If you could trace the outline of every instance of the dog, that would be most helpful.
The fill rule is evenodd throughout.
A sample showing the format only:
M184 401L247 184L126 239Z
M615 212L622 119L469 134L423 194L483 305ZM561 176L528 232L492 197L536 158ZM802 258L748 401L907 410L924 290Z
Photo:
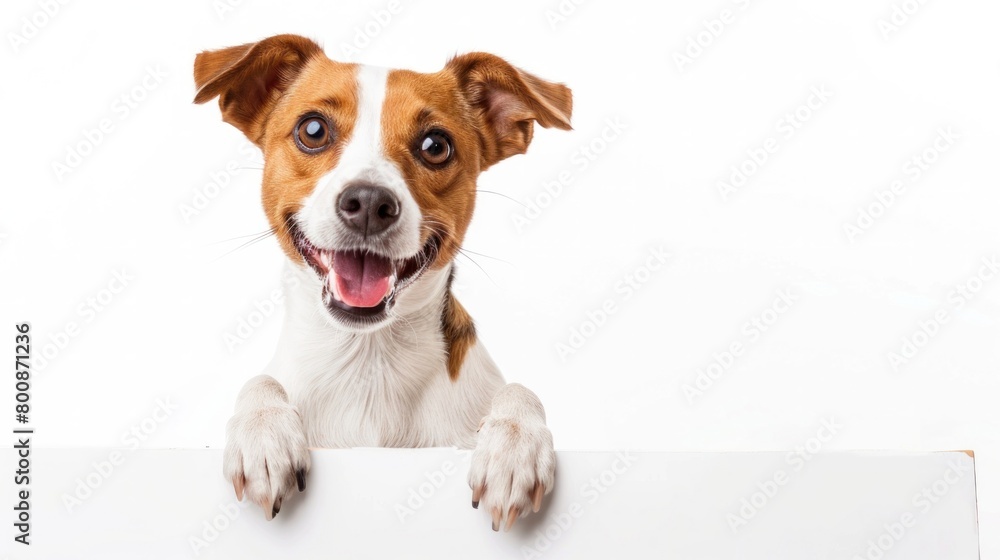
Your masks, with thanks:
M455 260L473 214L478 174L505 158L527 152L534 126L571 130L572 92L564 85L542 80L489 53L459 54L434 74L333 62L313 40L295 35L277 35L255 43L198 53L194 63L195 103L218 99L223 119L238 129L264 152L262 202L266 217L287 259L285 324L275 354L263 374L249 380L241 390L227 430L223 470L241 502L244 496L261 507L270 521L294 490L304 491L310 464L309 448L453 446L473 450L468 479L475 509L484 504L495 532L538 508L555 483L555 452L540 399L523 385L506 383L477 336L473 320L451 291Z

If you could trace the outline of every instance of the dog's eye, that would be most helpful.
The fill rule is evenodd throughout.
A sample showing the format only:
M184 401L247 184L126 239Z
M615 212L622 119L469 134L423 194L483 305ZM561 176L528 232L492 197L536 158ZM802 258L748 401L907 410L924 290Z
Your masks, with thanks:
M443 132L437 131L431 131L423 136L419 143L419 147L418 152L421 159L428 164L432 166L439 166L449 161L454 152L451 141Z
M297 146L304 152L312 154L320 152L324 150L331 144L333 135L329 123L320 115L312 114L304 116L298 123L295 129L294 136Z

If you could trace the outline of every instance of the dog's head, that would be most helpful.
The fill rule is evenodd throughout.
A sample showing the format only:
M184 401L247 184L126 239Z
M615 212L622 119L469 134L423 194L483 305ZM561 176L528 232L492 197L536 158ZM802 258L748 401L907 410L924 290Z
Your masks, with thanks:
M195 61L196 104L218 97L224 120L239 129L265 153L262 196L265 213L287 256L298 265L312 269L323 287L317 296L332 318L349 327L368 328L389 320L391 308L425 271L446 267L457 253L473 214L478 174L500 160L526 151L536 122L545 127L570 129L571 93L567 87L539 79L490 54L474 53L452 58L440 72L427 74L335 62L326 57L317 43L298 35L280 35L252 44L199 53Z

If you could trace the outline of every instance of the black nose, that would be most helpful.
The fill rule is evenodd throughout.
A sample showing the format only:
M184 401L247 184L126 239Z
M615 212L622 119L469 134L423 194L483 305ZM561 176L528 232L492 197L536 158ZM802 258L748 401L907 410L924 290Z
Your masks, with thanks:
M374 235L386 230L398 219L400 212L399 201L388 188L368 184L357 184L347 186L338 197L337 210L344 223L357 232L365 236Z

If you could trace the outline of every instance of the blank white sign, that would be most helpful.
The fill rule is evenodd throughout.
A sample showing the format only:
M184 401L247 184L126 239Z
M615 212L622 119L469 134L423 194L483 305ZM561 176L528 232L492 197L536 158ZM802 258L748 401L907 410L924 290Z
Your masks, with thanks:
M335 558L353 559L418 558L531 558L564 559L608 558L747 559L978 559L978 540L974 459L964 452L916 453L681 453L559 452L556 490L546 498L541 513L519 520L510 533L493 533L488 512L473 509L466 479L469 454L451 449L366 449L313 451L307 490L287 501L274 521L267 522L258 506L236 503L232 488L222 477L220 450L37 449L31 453L30 547L13 542L16 529L8 521L4 548L13 558L134 559ZM16 465L14 450L4 450L4 465ZM15 497L11 478L4 496Z

